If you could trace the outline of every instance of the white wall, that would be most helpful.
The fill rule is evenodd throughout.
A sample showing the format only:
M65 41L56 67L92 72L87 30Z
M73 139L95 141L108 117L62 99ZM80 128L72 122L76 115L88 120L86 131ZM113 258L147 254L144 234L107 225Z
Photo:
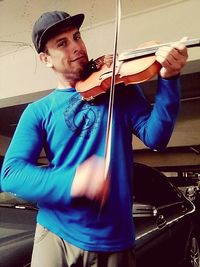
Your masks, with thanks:
M188 36L191 38L196 38L200 37L199 31L200 25L200 15L199 17L200 4L199 0L188 0L184 1L180 1L171 6L166 5L157 9L153 9L143 13L134 14L130 16L122 18L121 23L119 42L119 52L132 48L146 41L153 40L158 40L162 43L175 41L184 36ZM18 49L15 53L0 57L0 99L32 93L50 89L56 86L56 81L54 75L51 75L51 70L47 69L38 61L36 52L30 47ZM94 26L91 28L83 29L82 34L88 48L90 58L96 58L101 55L112 53L113 49L114 29L114 21L109 21L103 24ZM190 60L199 59L200 52L199 48L190 49Z

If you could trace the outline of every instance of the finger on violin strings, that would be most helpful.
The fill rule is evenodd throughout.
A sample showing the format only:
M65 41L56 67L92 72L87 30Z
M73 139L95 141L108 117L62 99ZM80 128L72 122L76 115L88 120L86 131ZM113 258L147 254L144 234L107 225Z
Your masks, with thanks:
M172 47L181 55L186 58L187 61L188 56L188 52L187 48L184 44L179 42L180 43L176 43L172 44Z
M176 48L179 52L181 54L187 57L188 55L187 48L184 43L185 42L189 39L186 35L185 37L182 38L177 42L172 43L172 47Z
M173 56L173 54L170 54L165 58L158 59L160 64L165 68L171 71L175 70L176 71L180 71L185 64L185 61L182 59L178 58L178 59Z
M155 55L157 56L161 56L164 57L170 53L173 49L173 47L172 46L168 46L164 45L166 46L162 46L156 51Z
M168 59L173 56L170 54L172 49L171 47L163 47L161 48L155 53L156 57L156 59L161 65L165 64L169 61L172 61Z
M187 49L183 48L184 49L180 50L175 47L174 47L170 54L171 57L168 58L170 62L171 63L175 66L172 66L176 69L180 69L183 68L186 63L186 62L188 58ZM183 46L179 45L180 48Z
M181 66L183 62L185 62L187 58L186 56L181 54L175 47L164 47L160 49L156 52L156 60L163 65L164 64L168 62L170 63L168 64L175 64L180 61Z
M156 58L157 61L162 64L166 59L166 58L169 54L172 48L171 47L163 46L165 47L160 47L156 52L155 54Z
M105 55L104 58L104 65L105 63L107 67L110 67L112 65L113 61L113 55Z

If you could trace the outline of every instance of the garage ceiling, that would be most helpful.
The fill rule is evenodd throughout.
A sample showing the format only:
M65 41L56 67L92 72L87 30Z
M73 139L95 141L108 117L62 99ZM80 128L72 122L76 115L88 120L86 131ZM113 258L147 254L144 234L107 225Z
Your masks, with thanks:
M72 14L80 13L81 9L86 16L83 27L84 26L85 28L111 21L115 18L116 4L117 0L85 0L87 1L79 0L4 0L0 0L0 56L11 53L20 47L33 45L30 37L31 35L33 23L43 12L55 10L64 10L69 13ZM149 12L153 10L175 5L181 2L186 2L189 0L148 0L144 1L138 0L122 0L122 17L126 17L126 16L140 13Z

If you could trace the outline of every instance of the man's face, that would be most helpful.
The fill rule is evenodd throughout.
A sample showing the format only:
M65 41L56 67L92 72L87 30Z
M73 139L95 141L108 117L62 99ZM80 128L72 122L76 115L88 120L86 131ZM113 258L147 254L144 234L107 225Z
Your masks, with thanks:
M46 45L47 52L48 56L48 60L50 61L55 72L64 76L66 80L70 80L75 81L80 80L85 67L88 62L88 57L85 45L81 37L79 30L75 27L70 27L63 30L57 35L49 40Z

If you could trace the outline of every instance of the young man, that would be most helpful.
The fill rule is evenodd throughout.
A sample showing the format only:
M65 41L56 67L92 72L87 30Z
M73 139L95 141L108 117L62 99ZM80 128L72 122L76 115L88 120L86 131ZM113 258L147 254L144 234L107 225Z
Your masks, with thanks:
M2 186L4 191L8 191L23 198L37 202L39 208L32 260L32 267L90 266L109 267L135 267L134 240L134 226L132 220L132 191L131 178L134 177L132 150L132 134L136 135L148 146L153 149L163 149L167 144L172 133L179 106L179 74L187 59L187 49L182 43L177 43L170 47L161 47L156 54L156 59L162 66L160 70L158 81L158 87L153 108L146 100L137 85L125 86L121 84L116 86L113 119L111 154L109 173L109 180L104 178L105 162L104 156L109 97L109 93L102 94L92 102L84 101L76 88L77 82L84 77L88 67L88 55L79 31L84 18L83 14L72 16L64 12L54 11L45 13L36 21L33 30L33 42L42 62L52 69L58 80L58 86L51 94L29 105L22 116L6 155L2 170ZM48 166L38 167L36 163L43 147L49 162ZM102 202L106 191L106 197L103 207Z

